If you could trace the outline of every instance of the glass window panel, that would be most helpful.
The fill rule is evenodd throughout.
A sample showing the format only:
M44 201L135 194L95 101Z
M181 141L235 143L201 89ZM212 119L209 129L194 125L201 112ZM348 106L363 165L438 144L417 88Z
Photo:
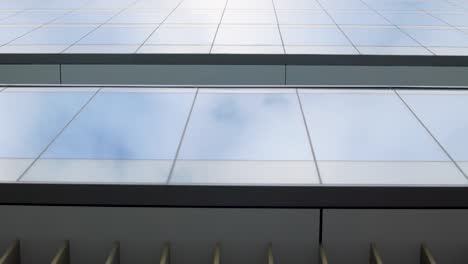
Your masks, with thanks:
M439 13L433 12L432 15L436 17L453 26L460 26L467 27L468 25L468 12L460 13Z
M345 33L356 46L420 46L417 42L412 39L407 35L396 28L342 28Z
M94 0L92 1L88 1L83 7L83 8L96 9L105 9L112 8L116 9L125 8L134 3L136 1L132 0L112 0L112 5L110 6L108 0Z
M468 161L468 107L468 93L455 91L450 93L438 92L431 93L431 92L426 93L422 91L418 92L410 92L400 91L402 98L403 98L436 138L455 160L464 161Z
M47 158L63 158L110 159L173 159L194 96L193 92L184 93L136 92L101 92L61 135L42 157Z
M216 32L217 26L199 25L163 25L157 29L148 40L145 44L153 44L176 45L180 44L195 45L211 45Z
M226 0L185 0L180 4L179 8L184 9L219 9L223 10L226 4Z
M112 18L108 23L125 24L158 24L163 22L166 17L170 14L171 10L159 10L150 12L142 10L127 10Z
M80 182L84 181L99 182L142 182L161 183L166 181L189 114L195 93L192 89L183 90L179 92L161 92L151 89L132 91L132 89L116 89L100 92L88 106L46 151L41 158L21 180L28 181L63 181Z
M289 54L359 54L357 50L354 47L350 46L285 46L286 53Z
M59 45L72 44L80 39L97 27L98 26L50 26L39 28L12 42L12 44L20 45L31 44Z
M47 11L28 10L26 11L17 13L17 14L1 21L2 24L6 24L27 25L38 25L47 23L52 21L56 19L67 12L63 10Z
M250 46L244 45L240 46L220 45L214 45L212 51L211 50L212 53L237 54L282 54L284 53L283 46Z
M37 157L59 132L71 119L93 94L92 92L44 92L25 92L10 88L0 93L0 123L2 128L0 132L0 157L5 158L33 158Z
M7 45L0 47L0 53L60 53L66 49L70 45Z
M407 162L389 161L385 162L367 161L318 161L318 165L322 178L324 184L340 184L363 185L449 185L468 184L468 181L452 162L420 162Z
M179 24L217 24L220 22L222 14L223 14L222 10L215 10L217 9L212 10L208 9L209 10L197 9L176 9L167 19L164 23L172 24L170 23Z
M133 53L138 49L139 45L73 45L64 52L67 53L109 53L113 54L120 53Z
M367 46L363 46L361 47L357 47L357 48L361 54L380 55L432 55L432 53L427 49L423 47L379 47Z
M468 46L467 48L451 47L430 47L429 50L430 50L436 55L440 55L459 56L468 56Z
M414 185L468 184L467 180L424 128L395 94L389 91L355 91L351 93L344 91L317 91L300 94L321 177L324 184L393 185Z
M7 18L7 17L15 15L18 12L16 11L10 11L0 10L0 20Z
M150 35L154 30L157 26L139 26L141 27L133 26L103 26L94 31L78 42L77 44L118 44L135 45L142 44Z
M258 0L254 1L248 0L231 0L233 1L228 1L226 8L227 9L274 9L273 4L271 0Z
M273 10L226 10L223 15L222 22L224 24L267 24L274 25L277 23L275 14Z
M446 26L446 24L440 20L426 13L420 12L380 12L385 17L392 23L399 26Z
M331 94L325 92L321 93L310 93L300 94L315 151L318 160L406 161L410 160L419 161L445 161L449 159L432 138L412 115L398 97L392 93L384 94L365 93L361 94Z
M420 7L415 6L413 1L397 0L378 0L380 1L372 0L363 0L363 2L367 4L369 7L373 9L387 11L385 10L394 11L422 11L418 8Z
M360 12L338 11L332 11L334 12L329 12L332 17L337 24L342 25L391 25L387 20L378 14L374 12L370 11L365 12L361 11Z
M369 8L361 1L359 0L319 0L319 1L325 9L336 9L357 10L365 10Z
M0 138L0 181L15 181L45 148L91 97L93 92L82 92L72 91L66 92L48 91L40 91L34 92L17 89L8 89L0 93Z
M462 32L458 31L454 29L405 29L406 32L420 43L425 46L435 46L458 47L468 47L468 35Z
M277 13L279 23L285 25L289 24L304 25L335 25L334 21L329 17L327 13L323 11L311 10L278 10Z
M223 91L215 92L211 90L198 94L196 101L170 182L174 184L235 184L252 184L256 185L285 184L315 184L319 183L317 174L305 127L295 91L276 91L271 93L251 90L245 93L238 91Z
M314 0L274 0L275 8L278 10L283 9L292 10L290 9L300 10L311 9L322 10L322 8L318 2Z
M193 54L195 53L206 54L210 52L211 46L209 45L143 45L138 51L138 53L170 53L174 54L181 53L181 54L188 53Z
M247 94L241 93L199 93L179 155L180 159L234 160L311 160L312 156L308 143L306 132L295 93L251 93Z
M63 16L53 21L54 24L99 24L104 23L117 13L117 11L106 11L86 10L78 10Z
M460 7L451 3L448 1L415 1L413 3L415 7L421 10L429 11L448 12L456 12L460 11Z
M350 46L351 44L347 39L343 33L336 27L323 27L289 26L281 26L281 32L283 39L285 45L311 45L326 46L330 45L343 46Z
M2 45L7 43L21 36L34 29L34 27L0 27L0 45Z
M280 34L277 25L268 25L221 25L216 36L215 45L282 45Z

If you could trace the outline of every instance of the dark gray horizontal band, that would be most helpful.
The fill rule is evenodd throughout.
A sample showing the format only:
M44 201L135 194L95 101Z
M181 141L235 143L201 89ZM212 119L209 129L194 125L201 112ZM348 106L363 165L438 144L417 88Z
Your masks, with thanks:
M231 207L242 208L260 207L277 208L464 208L468 208L468 187L405 187L371 186L367 187L355 186L203 186L134 185L101 185L79 184L44 184L2 183L0 187L0 204L11 205L70 205L93 206L138 206L161 207L220 207L227 208Z
M143 64L186 65L346 65L369 66L442 66L463 67L468 66L468 56L428 56L406 55L305 55L259 54L0 54L0 64L130 64L139 65Z

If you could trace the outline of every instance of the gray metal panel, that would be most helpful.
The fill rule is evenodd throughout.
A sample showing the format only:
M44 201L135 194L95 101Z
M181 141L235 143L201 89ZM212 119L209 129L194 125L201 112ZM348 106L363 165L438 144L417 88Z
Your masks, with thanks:
M222 248L221 260L225 264L243 263L248 264L266 263L268 242L273 244L273 253L278 263L299 264L318 263L319 211L315 209L268 209L164 208L84 207L0 206L1 217L0 224L0 241L10 241L19 238L24 246L24 264L46 263L49 257L54 254L64 239L70 239L71 263L103 263L106 256L114 240L119 240L121 244L121 263L159 263L159 257L163 243L168 240L171 244L171 256L173 264L197 263L210 263L216 242L221 242ZM33 261L32 256L38 256Z
M468 85L468 68L464 67L424 67L390 66L301 66L287 65L286 72L287 79L286 84L293 85L318 85L322 84L325 85L431 85L435 86L440 85Z
M284 84L284 65L62 65L62 77L63 83L72 84L191 84L195 85L200 84L270 84L275 85Z
M446 263L457 264L466 263L468 256L467 248L468 242L468 228L466 224L468 220L468 210L392 210L326 209L323 213L323 243L327 251L330 263L345 264L364 263L368 262L370 243L374 243L378 248L384 263L395 263L404 264L419 263L420 249L422 243L426 244L430 249L438 263Z
M45 84L60 84L60 65L43 65L39 64L31 65L20 65L4 64L0 64L0 83L5 84L38 84L36 83Z

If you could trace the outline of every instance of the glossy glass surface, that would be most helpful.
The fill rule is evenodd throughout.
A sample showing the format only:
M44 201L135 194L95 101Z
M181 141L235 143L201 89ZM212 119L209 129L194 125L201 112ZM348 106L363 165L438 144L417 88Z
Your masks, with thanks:
M312 160L312 153L309 146L305 127L302 118L296 94L292 93L217 93L203 92L198 95L179 155L179 159L210 160Z
M146 42L146 44L169 45L183 44L185 45L189 44L196 45L210 45L212 42L216 32L216 26L204 25L163 25L156 30Z
M31 87L0 89L0 182L83 183L205 185L278 185L299 186L325 184L366 185L466 185L468 169L468 136L468 106L468 93L464 90L404 90L398 91L403 100L392 90L378 89L312 89L204 88L198 90L186 88L100 88L50 88Z
M195 90L188 89L170 92L151 89L136 89L130 90L122 89L103 89L83 111L63 132L23 177L20 181L33 182L66 182L123 183L143 183L160 184L166 182L184 129L195 94Z
M415 93L400 91L401 96L422 121L426 125L436 138L454 159L458 161L468 161L468 98L468 93L464 92L442 93L444 92L427 92Z
M42 157L47 158L82 159L120 159L124 160L141 159L173 159L193 101L194 93L189 91L180 93L138 92L108 92L104 90L99 93L87 107L48 149Z
M0 158L36 158L57 135L90 98L94 94L91 92L27 92L16 89L8 89L0 93L0 135Z
M16 181L45 149L60 132L72 119L86 103L90 99L94 92L89 90L59 91L50 91L44 90L28 91L24 89L6 89L0 92L0 182L9 181Z
M391 25L390 22L376 12L368 11L334 11L330 13L334 20L338 25Z
M78 45L101 44L133 45L137 45L141 43L147 39L156 27L148 26L129 26L125 27L117 26L108 26L106 27L100 27L95 30L77 43Z
M33 31L30 33L12 42L11 44L16 45L35 45L39 44L48 45L72 44L76 42L93 30L96 26L50 26L46 27L42 27Z
M385 93L355 93L351 94L343 93L304 93L300 95L317 160L368 161L447 161L448 158L429 134L405 106L396 95L391 92Z
M351 44L341 30L336 27L328 27L322 28L318 27L296 26L281 26L281 30L283 39L285 45L299 45L322 46L351 46Z
M188 54L229 53L278 54L277 48L262 48L269 46L283 46L282 50L295 50L290 54L357 54L404 55L450 55L467 56L468 40L468 4L461 0L312 0L187 0L182 1L160 0L99 0L95 1L79 0L58 1L54 0L30 1L4 0L0 2L0 53L70 53L74 50L78 53L167 53L172 50L176 53ZM249 46L249 48L224 48L218 46ZM132 45L138 48L118 47L114 45ZM193 46L210 46L209 50ZM176 47L151 47L156 45ZM86 32L85 27L93 28Z
M393 24L400 26L446 26L447 24L433 16L424 12L391 12L385 11L380 13Z
M419 44L407 35L396 28L346 28L343 29L345 33L355 45L360 46L406 46L404 47L413 46L419 46Z
M404 29L408 34L416 40L423 45L430 47L468 47L468 34L454 29L449 30L445 29Z

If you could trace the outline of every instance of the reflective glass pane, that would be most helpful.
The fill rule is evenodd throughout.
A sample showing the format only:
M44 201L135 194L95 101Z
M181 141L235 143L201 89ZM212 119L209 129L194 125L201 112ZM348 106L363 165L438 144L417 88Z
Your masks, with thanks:
M419 160L423 161L432 160L443 161L448 159L432 138L405 107L398 97L390 92L386 93L339 93L335 94L324 92L322 93L305 93L301 95L306 118L318 160L375 160L390 161Z
M468 97L468 93L455 91L448 93L442 91L438 92L411 92L399 91L402 97L433 134L436 138L455 160L462 161L468 161Z
M87 45L92 44L117 44L138 45L143 43L150 35L157 26L125 26L127 27L119 26L107 26L105 27L101 27L91 33L78 42L78 44L83 44Z
M98 26L49 26L47 27L42 27L33 31L18 39L12 42L12 44L54 44L73 44Z
M407 35L396 28L342 28L345 33L356 46L420 46L417 42L412 39Z
M98 94L88 106L47 150L25 176L21 180L28 181L58 181L127 182L165 182L181 138L194 97L194 90L185 90L173 93L146 89L139 90L135 88L135 91L122 89L105 90Z
M241 93L199 93L179 156L180 159L235 160L308 160L312 158L306 135L306 132L295 93L253 93L249 94Z
M314 162L296 94L294 90L283 92L256 92L249 93L224 91L218 92L205 92L199 93L192 113L170 183L207 184L299 184L318 183Z
M0 45L6 44L7 43L25 34L34 29L34 27L0 27Z
M345 11L334 11L329 13L333 18L336 23L340 25L391 25L387 20L376 12L366 11L353 12Z
M446 26L446 23L443 22L435 17L423 12L382 12L380 13L392 23L399 26Z
M295 26L281 26L281 32L283 39L285 45L319 45L327 46L325 45L347 46L351 44L347 39L343 33L336 27L317 27Z
M350 93L345 91L339 92L316 91L301 94L301 98L314 149L321 178L325 184L372 184L411 185L468 184L467 180L443 151L436 142L396 95L389 91L366 91Z
M147 44L152 44L175 45L179 44L190 45L211 45L216 32L217 26L215 25L162 25L153 33L146 43Z
M425 46L435 46L458 47L468 47L468 35L462 32L455 29L421 29L405 29L406 32L420 43Z
M216 36L215 45L282 45L280 34L277 25L221 25Z
M24 171L29 165L47 146L92 96L93 92L56 92L41 91L41 92L24 91L20 89L8 89L0 93L0 140L0 181L9 180L16 180Z

